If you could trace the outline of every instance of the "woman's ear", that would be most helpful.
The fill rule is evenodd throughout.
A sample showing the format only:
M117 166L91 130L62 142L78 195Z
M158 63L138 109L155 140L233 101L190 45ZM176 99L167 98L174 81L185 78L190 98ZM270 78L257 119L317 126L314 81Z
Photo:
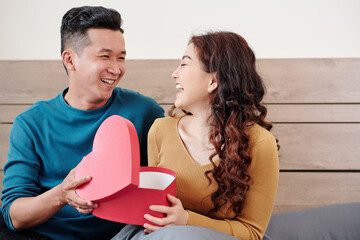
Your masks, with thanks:
M65 67L66 67L68 71L73 71L75 70L74 59L74 54L75 54L71 49L67 49L63 51L62 56L63 63Z
M216 89L217 89L218 85L217 76L216 78L216 73L212 73L211 76L211 78L209 82L208 88L208 92L211 93Z

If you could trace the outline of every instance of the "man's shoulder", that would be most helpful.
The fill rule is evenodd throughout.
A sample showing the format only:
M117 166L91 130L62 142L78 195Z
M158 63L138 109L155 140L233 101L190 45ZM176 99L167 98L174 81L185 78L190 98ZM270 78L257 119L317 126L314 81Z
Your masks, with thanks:
M163 112L163 110L160 105L156 102L156 100L151 97L147 96L133 90L126 89L120 88L116 88L114 89L115 95L115 102L116 102L121 105L125 105L129 108L134 108L138 110L142 110L151 109L152 111L158 109L158 111Z
M141 101L148 102L156 102L152 97L146 96L136 91L128 89L116 87L114 90L116 98L129 99Z
M38 119L42 118L46 116L50 113L51 109L54 109L57 103L56 103L58 96L57 97L47 100L43 100L35 102L35 103L26 110L18 115L16 118L16 120L21 119L27 119L29 120L34 119Z

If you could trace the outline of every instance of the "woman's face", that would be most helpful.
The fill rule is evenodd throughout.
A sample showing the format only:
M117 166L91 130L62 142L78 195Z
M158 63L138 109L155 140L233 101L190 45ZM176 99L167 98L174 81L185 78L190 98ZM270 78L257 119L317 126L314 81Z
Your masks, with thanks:
M176 80L176 88L180 91L176 94L175 107L185 110L189 112L194 113L193 111L197 109L208 109L209 105L209 95L212 90L212 85L214 81L214 74L205 72L203 69L202 63L198 57L193 44L189 44L183 56L182 57L180 66L172 73L172 78Z

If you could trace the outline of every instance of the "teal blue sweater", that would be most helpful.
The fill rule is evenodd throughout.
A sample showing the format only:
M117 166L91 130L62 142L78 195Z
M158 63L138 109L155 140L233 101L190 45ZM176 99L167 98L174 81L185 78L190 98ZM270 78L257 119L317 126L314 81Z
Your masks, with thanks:
M147 165L147 132L155 119L164 116L164 110L152 99L132 91L115 87L113 94L106 105L98 109L86 111L70 107L64 100L63 96L65 91L51 100L38 102L17 117L14 122L10 136L10 145L8 155L8 161L4 168L5 177L3 183L4 187L1 199L3 201L2 212L6 223L10 229L14 230L9 214L9 207L16 198L36 196L61 183L67 175L92 149L92 145L95 134L101 123L108 117L116 114L128 119L135 125L140 143L142 165ZM102 220L90 214L81 214L67 204L50 219L44 223L32 229L53 239L109 239L122 228L123 224Z

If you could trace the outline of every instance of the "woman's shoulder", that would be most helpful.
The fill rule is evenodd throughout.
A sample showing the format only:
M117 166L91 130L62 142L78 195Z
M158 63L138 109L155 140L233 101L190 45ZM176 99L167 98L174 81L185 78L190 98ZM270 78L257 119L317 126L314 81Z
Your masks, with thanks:
M161 126L162 129L166 129L166 127L173 126L175 124L177 125L178 122L183 115L178 115L180 116L168 117L170 116L156 119L153 124L153 127L157 127Z
M175 117L165 117L156 119L150 129L148 134L149 138L154 138L159 142L166 142L170 139L174 139L174 136L177 136L178 132L177 131L177 126L178 122L181 117L177 116Z
M250 129L249 134L250 132L250 144L256 144L256 143L264 141L269 142L276 142L276 140L272 133L266 129L262 127L258 124L254 124Z

